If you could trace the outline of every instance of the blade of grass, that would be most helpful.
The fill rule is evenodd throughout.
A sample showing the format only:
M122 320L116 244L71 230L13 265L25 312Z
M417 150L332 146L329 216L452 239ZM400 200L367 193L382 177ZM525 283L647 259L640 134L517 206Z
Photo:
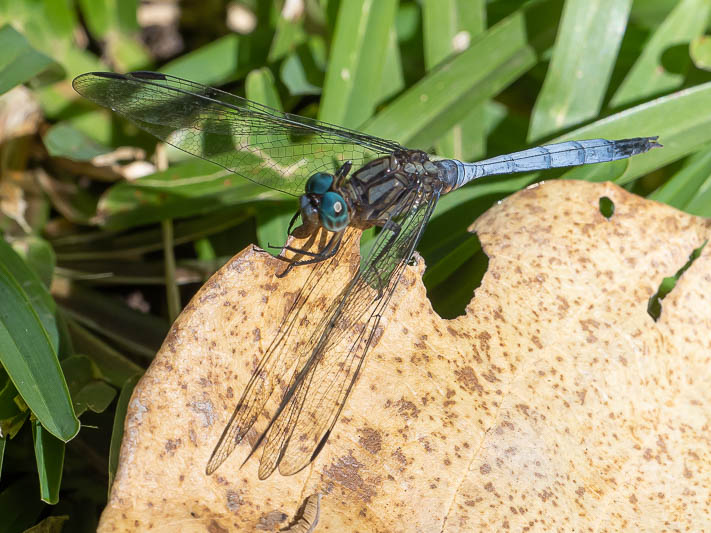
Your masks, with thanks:
M161 67L161 72L199 82L208 85L218 85L232 78L238 69L238 63L240 42L237 34L229 34L182 56Z
M392 139L414 148L428 149L465 115L472 107L495 95L536 63L536 52L529 42L524 12L520 11L502 21L475 40L468 49L452 59L414 85L364 125L363 130L369 134Z
M649 39L638 59L611 100L610 105L614 107L622 106L681 87L689 61L687 45L690 41L704 32L711 9L711 4L706 0L681 0ZM670 71L665 67L664 54L671 52L674 56L668 63L675 66L675 71Z
M194 159L190 161L173 166L167 170L130 182L123 182L113 186L102 195L98 205L98 221L104 227L118 230L157 222L166 218L181 218L213 212L217 206L242 205L252 201L275 200L284 200L292 197L243 179L207 162Z
M116 387L121 387L130 377L143 373L144 369L102 341L72 319L67 318L67 324L73 338L77 351L87 355L100 371L103 378Z
M135 375L124 382L117 402L111 437L108 468L108 475L109 479L107 491L107 495L109 495L112 487L119 461L120 447L123 436L126 413L133 390L140 379L141 375Z
M468 1L456 0L426 0L423 4L423 26L425 53L425 65L428 71L451 55L468 47L472 38L482 33L486 26L486 7L483 0ZM485 153L486 124L484 118L486 103L482 102L471 109L462 120L440 139L436 146L436 153L443 157L451 157L462 160L471 160Z
M711 150L704 150L689 157L682 168L677 172L664 184L648 196L648 198L657 201L662 202L680 209L684 209L687 204L691 201L702 185L711 175Z
M319 109L319 119L347 127L356 128L371 116L382 95L373 90L380 87L390 31L394 23L397 6L395 0L353 0L340 3L330 54L323 95Z
M32 425L34 448L40 487L40 496L43 501L50 504L56 504L59 500L59 491L61 483L64 461L65 443L55 437L51 434L36 420Z
M398 44L398 39L396 30L393 27L389 33L385 55L385 63L382 72L380 88L379 87L380 100L384 101L398 93L405 87L405 82L403 72L402 61L400 51Z
M532 142L597 116L600 111L627 22L632 0L568 0L565 5L553 53L542 88L538 95L533 109L527 141Z
M161 222L162 233L163 237L163 248L165 271L165 279L166 295L168 310L168 318L171 323L176 319L180 312L181 307L179 290L175 281L176 277L176 269L174 249L174 231L172 219L168 219Z
M707 218L711 217L711 175L707 179L699 188L695 193L694 197L687 203L683 210L689 213Z
M48 78L55 80L61 77L62 71L60 65L50 58L32 47L25 37L8 24L0 28L0 49L4 51L0 56L0 95L16 86L29 81L45 73Z
M46 290L39 279L25 266L10 246L0 239L0 360L23 399L48 431L65 442L74 437L79 430L79 422L74 414L68 390L57 358L58 336L53 315L49 315ZM23 284L22 280L34 280L32 285Z

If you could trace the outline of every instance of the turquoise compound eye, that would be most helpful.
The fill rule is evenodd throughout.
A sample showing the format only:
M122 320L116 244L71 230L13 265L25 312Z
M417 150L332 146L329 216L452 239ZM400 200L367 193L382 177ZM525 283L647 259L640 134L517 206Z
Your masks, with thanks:
M325 192L322 197L319 209L319 214L321 221L323 227L330 231L338 232L342 230L348 225L349 219L348 210L345 202L343 198L340 194L333 192Z
M307 180L305 189L307 194L311 193L314 194L324 194L331 188L334 179L332 175L327 173L320 172L314 174Z

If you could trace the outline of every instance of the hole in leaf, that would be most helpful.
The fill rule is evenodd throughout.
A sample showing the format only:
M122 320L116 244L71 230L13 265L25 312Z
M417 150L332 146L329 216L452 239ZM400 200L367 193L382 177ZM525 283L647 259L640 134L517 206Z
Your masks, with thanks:
M467 306L471 300L475 291L480 285L482 279L488 268L488 258L481 248L480 242L477 236L468 233L466 238L451 251L427 268L424 274L423 279L427 289L427 295L435 311L441 318L450 319L463 315Z
M601 213L605 218L610 219L614 213L615 207L614 202L608 197L604 196L599 198L599 208Z
M658 291L649 299L647 312L656 321L658 320L661 314L661 302L673 289L681 276L700 255L704 247L708 241L705 241L702 245L694 250L690 255L689 259L683 267L677 271L676 275L669 277L665 277L660 284Z

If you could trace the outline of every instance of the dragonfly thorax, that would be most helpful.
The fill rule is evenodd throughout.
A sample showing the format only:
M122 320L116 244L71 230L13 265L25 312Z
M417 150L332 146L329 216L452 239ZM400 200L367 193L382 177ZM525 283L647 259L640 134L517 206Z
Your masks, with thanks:
M440 169L430 160L425 152L414 150L403 150L370 161L357 170L342 188L343 194L346 198L351 209L351 225L364 229L374 226L382 226L392 217L397 215L402 205L410 205L422 190L430 190L440 186Z

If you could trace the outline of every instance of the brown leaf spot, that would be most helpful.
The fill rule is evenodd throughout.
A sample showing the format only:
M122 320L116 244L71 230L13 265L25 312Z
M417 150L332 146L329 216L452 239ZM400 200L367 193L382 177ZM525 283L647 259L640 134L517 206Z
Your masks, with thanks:
M484 394L484 390L478 379L474 370L471 366L466 366L461 369L455 371L456 381L465 389L472 392L476 391L480 394Z
M372 454L376 454L380 451L382 444L382 438L379 432L371 428L364 427L359 430L361 434L359 440L360 445Z
M352 491L355 496L367 503L371 501L372 497L375 493L372 487L367 484L359 473L364 465L358 461L350 454L340 457L338 460L325 470L324 474L340 485Z
M172 456L175 452L175 450L179 447L181 443L181 439L168 439L165 444L165 451Z
M416 419L418 416L420 411L414 403L403 398L396 403L398 409L398 413L402 415L405 419Z

